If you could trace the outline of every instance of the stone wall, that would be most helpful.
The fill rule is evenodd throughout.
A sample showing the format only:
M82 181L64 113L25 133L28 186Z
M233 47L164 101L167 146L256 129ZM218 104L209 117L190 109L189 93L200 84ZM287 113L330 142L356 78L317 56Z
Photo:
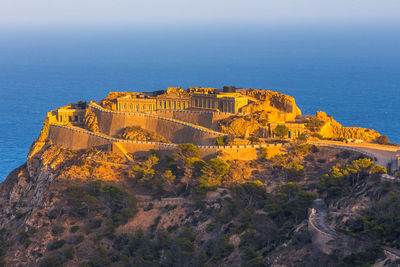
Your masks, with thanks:
M99 135L85 130L71 127L51 124L49 130L49 135L48 137L53 143L72 150L88 149L92 148L107 149L111 149L112 139L107 139Z
M157 116L175 119L178 120L197 125L211 129L215 131L220 131L218 123L221 120L232 116L232 113L219 112L203 111L188 110L178 111L171 111L165 110L167 111L158 111L154 112Z
M51 124L49 132L49 138L53 143L72 150L87 149L94 148L111 150L117 153L122 153L120 149L114 144L117 142L128 152L133 154L136 156L148 156L151 152L152 149L156 150L160 156L170 155L179 148L177 144L171 144L152 142L147 142L127 140L120 139L107 136L101 133L95 133L76 127ZM250 160L257 159L261 147L267 148L269 157L281 152L282 148L280 144L270 144L268 145L231 146L208 146L202 145L198 146L200 154L200 157L206 160L219 156L231 160Z
M203 127L169 118L143 113L138 113L118 112L106 110L95 104L91 103L90 107L97 116L99 128L99 132L103 133L107 135L116 137L122 132L125 127L130 126L139 126L147 130L154 132L175 143L192 143L196 145L213 145L216 138L224 134L207 129Z

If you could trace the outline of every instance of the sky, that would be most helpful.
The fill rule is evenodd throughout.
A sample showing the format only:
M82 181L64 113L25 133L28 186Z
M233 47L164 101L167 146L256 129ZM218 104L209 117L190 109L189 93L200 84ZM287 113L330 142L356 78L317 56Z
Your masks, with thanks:
M196 0L66 0L0 0L0 27L24 27L67 26L116 25L186 24L191 23L203 24L226 23L301 23L356 23L376 23L380 22L391 23L400 22L400 0Z

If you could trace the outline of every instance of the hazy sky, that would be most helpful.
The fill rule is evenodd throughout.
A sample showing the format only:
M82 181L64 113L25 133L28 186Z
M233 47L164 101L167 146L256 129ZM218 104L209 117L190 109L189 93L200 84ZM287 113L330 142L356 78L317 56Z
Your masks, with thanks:
M336 22L340 23L355 22L392 22L400 20L400 0L196 0L101 0L0 0L0 26L5 27L12 26L59 25L83 25L120 24L137 25L141 24L212 23L230 22L247 23L260 23Z

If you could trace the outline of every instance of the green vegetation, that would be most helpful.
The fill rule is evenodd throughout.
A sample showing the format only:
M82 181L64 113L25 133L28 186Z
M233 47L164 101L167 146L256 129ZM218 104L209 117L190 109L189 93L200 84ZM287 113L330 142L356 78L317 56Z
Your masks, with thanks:
M321 177L320 183L318 188L321 194L325 194L329 198L333 198L338 196L346 192L351 191L353 186L359 182L369 177L370 178L377 174L386 173L386 169L378 166L374 166L372 160L368 158L361 158L353 161L349 164L345 166L336 166L331 168L328 173Z
M218 136L220 137L216 138L215 143L217 146L224 146L228 144L228 137L226 136Z
M229 170L229 166L226 162L221 160L217 158L213 158L215 159L210 159L207 164L202 169L202 175L199 181L201 186L208 187L212 187L221 186L223 178L227 174Z
M285 166L285 171L287 179L291 181L296 181L300 179L300 178L304 176L304 166L299 163L299 162L294 161L289 163Z
M111 228L115 227L126 222L129 218L133 217L137 210L136 205L136 199L125 191L120 189L114 185L108 184L102 185L100 181L95 181L83 186L70 186L64 191L72 214L82 216L87 216L100 210L101 209L109 212L111 220L107 223ZM101 224L101 220L95 220L89 227L99 228Z
M308 119L306 124L306 128L312 132L319 132L324 124L324 122L319 119L315 116Z
M392 191L384 198L378 201L368 208L363 211L358 219L350 221L347 226L349 231L358 235L365 239L372 240L378 240L383 244L388 246L400 248L400 216L399 212L400 208L400 193Z
M273 131L273 132L278 138L283 139L287 136L289 132L289 128L287 126L283 125L278 125Z
M181 233L174 237L164 231L159 231L153 238L149 236L145 235L143 231L139 230L134 235L123 234L116 237L113 243L113 247L117 253L110 257L115 264L119 262L126 265L137 266L157 266L161 264L163 266L201 266L205 263L204 256L204 252L200 251L196 251L194 244L195 240L195 234L191 228L185 228ZM161 250L164 256L161 260Z
M73 233L77 232L80 228L81 227L74 225L76 226L72 226L70 229L70 232Z
M268 151L266 147L261 147L258 154L258 160L262 161L266 161L268 157Z

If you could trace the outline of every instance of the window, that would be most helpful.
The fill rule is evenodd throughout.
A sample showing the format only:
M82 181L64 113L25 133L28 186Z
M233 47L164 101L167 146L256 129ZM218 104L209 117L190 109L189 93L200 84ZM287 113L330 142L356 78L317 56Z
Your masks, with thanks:
M124 104L124 110L126 110L127 106L128 105Z
M136 104L136 111L139 111L139 106L140 105Z
M130 105L130 110L134 109L133 108L133 105L131 103Z
M78 121L78 116L75 116L75 121Z

